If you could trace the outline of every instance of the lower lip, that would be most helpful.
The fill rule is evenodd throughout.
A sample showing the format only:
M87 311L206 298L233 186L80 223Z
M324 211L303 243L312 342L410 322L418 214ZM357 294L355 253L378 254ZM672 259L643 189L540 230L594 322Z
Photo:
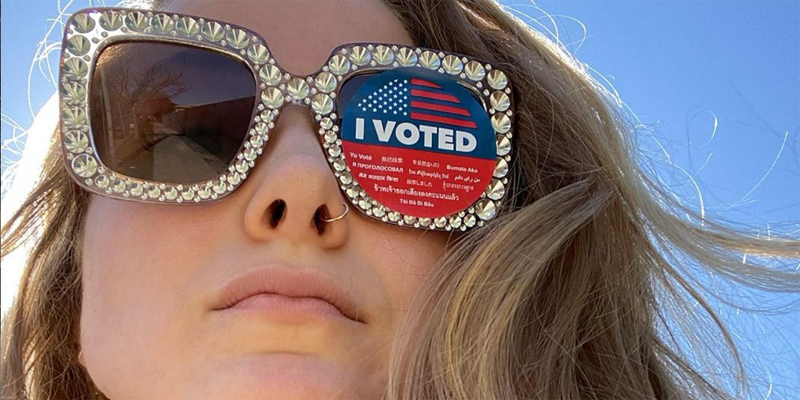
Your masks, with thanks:
M275 294L259 294L246 298L225 310L230 310L254 312L276 316L291 317L319 317L321 316L343 318L351 320L345 316L334 306L326 301L320 299L309 297L291 297Z

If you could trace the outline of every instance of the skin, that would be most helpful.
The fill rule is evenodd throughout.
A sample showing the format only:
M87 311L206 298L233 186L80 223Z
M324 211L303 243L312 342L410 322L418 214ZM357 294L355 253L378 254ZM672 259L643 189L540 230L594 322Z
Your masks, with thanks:
M99 389L110 398L209 399L376 399L385 391L389 353L394 335L408 315L414 295L447 245L448 234L401 228L371 220L354 209L342 220L328 224L321 235L311 222L316 208L326 204L332 216L341 213L344 198L326 162L308 109L291 104L284 108L265 151L243 185L235 193L217 203L183 206L138 203L93 196L89 207L83 249L83 306L80 325L82 363ZM380 1L191 1L172 2L169 10L220 19L256 30L267 40L275 58L288 71L302 76L320 69L335 45L363 41L413 44L397 17ZM276 261L292 268L313 268L325 274L351 294L365 316L365 325L319 318L293 322L268 318L230 319L211 312L210 304L222 285L241 271ZM283 198L287 207L284 219L274 228L265 219L270 203Z

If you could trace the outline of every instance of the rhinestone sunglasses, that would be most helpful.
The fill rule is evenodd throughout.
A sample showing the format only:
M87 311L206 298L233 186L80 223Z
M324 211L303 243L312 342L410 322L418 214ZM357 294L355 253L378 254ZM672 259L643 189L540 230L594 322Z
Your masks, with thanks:
M320 147L341 190L352 206L368 217L394 225L429 230L462 231L481 226L495 217L505 197L512 148L513 109L511 85L504 73L488 63L459 54L420 47L383 43L352 43L335 47L320 70L307 76L291 75L273 58L265 39L247 28L217 20L190 15L106 7L82 9L71 16L64 32L59 71L60 129L67 170L76 183L92 193L121 200L171 204L205 203L219 200L235 192L258 162L284 105L291 103L308 107L317 129Z

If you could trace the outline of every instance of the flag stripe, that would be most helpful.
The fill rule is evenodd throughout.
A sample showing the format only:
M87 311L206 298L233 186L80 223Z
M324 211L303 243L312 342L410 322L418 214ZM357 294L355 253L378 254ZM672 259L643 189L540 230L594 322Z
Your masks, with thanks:
M412 78L411 80L411 84L413 85L417 85L430 87L432 88L441 89L441 86L429 81L417 78Z
M416 112L411 112L410 116L412 120L423 120L433 122L437 122L452 125L468 128L476 128L476 125L473 121L463 120L422 113Z
M415 96L451 102L456 103L461 103L456 97L452 95L433 92L424 90L415 89L410 90L411 96Z
M460 115L467 116L469 117L470 115L469 111L463 108L454 107L450 106L437 104L414 100L412 100L410 104L412 108L417 108L431 110Z

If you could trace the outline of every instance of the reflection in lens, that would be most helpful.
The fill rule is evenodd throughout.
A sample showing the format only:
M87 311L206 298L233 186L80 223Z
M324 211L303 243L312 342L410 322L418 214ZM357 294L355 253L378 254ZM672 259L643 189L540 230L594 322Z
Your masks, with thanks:
M121 42L108 47L100 54L91 82L90 108L92 135L101 161L114 172L136 178L168 183L190 184L213 179L225 172L245 139L255 103L256 87L252 72L244 63L218 52L183 45L149 42Z

